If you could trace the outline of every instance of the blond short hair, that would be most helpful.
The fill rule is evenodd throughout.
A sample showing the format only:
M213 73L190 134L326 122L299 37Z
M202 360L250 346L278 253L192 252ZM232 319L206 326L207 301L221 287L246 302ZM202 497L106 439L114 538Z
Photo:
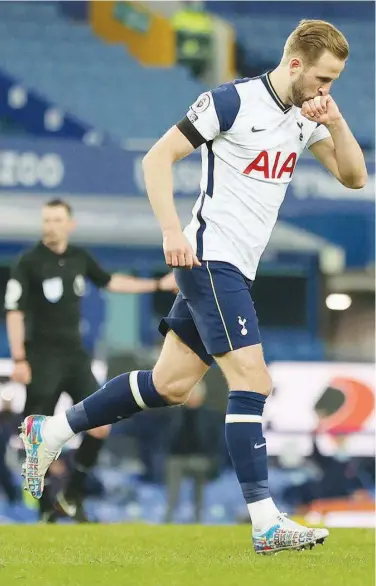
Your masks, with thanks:
M298 55L302 58L306 65L313 65L321 56L326 49L340 60L344 61L348 58L349 52L349 45L344 35L333 25L327 22L320 20L302 20L286 41L284 49L284 59L288 58L294 55Z

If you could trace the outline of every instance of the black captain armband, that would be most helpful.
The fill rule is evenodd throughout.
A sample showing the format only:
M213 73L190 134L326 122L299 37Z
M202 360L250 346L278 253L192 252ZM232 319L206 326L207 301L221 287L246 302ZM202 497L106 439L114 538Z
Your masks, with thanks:
M186 117L176 124L177 127L182 133L189 141L195 149L207 142L198 131L189 119Z

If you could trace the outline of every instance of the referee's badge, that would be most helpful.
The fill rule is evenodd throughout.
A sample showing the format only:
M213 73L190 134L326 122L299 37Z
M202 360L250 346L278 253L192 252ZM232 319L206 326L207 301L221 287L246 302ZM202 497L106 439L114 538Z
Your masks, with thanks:
M83 276L81 275L77 275L74 280L73 286L74 292L77 296L82 297L85 293L85 280Z
M61 277L55 277L53 278L44 280L42 284L44 294L46 299L52 303L58 302L61 298L63 294L63 282Z

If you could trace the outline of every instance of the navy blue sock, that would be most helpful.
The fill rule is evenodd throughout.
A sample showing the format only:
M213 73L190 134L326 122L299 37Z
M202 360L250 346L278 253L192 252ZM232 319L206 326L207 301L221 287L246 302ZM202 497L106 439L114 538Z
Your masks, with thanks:
M121 419L127 418L145 409L152 408L165 407L169 405L165 399L160 395L154 385L152 377L152 371L132 371L110 380L99 390L81 402L75 405L66 412L68 422L73 431L77 433L116 422Z
M262 432L262 417L266 396L255 392L241 391L230 391L226 419L225 432L227 445L237 477L247 504L269 498L266 442Z

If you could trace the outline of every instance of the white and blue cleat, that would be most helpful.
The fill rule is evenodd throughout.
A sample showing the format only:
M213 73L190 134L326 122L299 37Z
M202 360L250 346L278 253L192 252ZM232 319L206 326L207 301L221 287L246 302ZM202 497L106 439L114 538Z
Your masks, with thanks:
M50 451L47 447L43 437L43 425L47 417L40 415L31 415L26 417L20 427L20 437L23 442L26 454L26 458L25 462L22 466L23 470L22 474L25 478L25 490L29 491L34 498L40 499L43 493L44 487L44 478L51 463L59 457L61 450L55 451Z
M261 532L253 532L253 543L256 554L275 554L284 550L298 550L311 549L318 544L323 544L329 533L328 529L322 528L316 529L305 527L289 519L283 513L278 515L274 524Z

